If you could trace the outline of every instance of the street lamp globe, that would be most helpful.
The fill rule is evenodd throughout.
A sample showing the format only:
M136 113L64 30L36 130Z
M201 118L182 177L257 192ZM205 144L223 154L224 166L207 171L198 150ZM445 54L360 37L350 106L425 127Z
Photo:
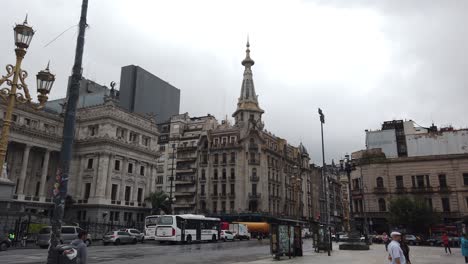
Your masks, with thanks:
M55 80L55 75L50 72L49 68L49 64L48 64L45 70L42 70L36 75L37 79L37 85L38 99L40 103L45 103L48 99L47 95L49 94Z
M28 48L34 34L35 33L31 26L30 27L27 23L27 15L26 18L23 24L17 24L14 28L14 34L15 44L18 48L22 49L26 49Z

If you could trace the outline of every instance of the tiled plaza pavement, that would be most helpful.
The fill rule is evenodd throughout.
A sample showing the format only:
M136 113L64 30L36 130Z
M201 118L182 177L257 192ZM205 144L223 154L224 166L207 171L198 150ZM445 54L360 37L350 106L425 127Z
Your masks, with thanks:
M310 264L330 264L334 263L347 264L385 264L389 263L387 259L387 254L382 244L374 244L369 251L350 251L338 250L338 245L334 243L334 249L330 257L325 253L305 252L305 257L297 257L289 260L287 257L282 257L280 262L270 259L264 259L248 263L250 264L267 264L271 263L282 264L292 263L299 264L305 263ZM460 264L465 263L464 259L459 248L452 248L452 255L446 255L443 247L410 246L410 258L413 264Z

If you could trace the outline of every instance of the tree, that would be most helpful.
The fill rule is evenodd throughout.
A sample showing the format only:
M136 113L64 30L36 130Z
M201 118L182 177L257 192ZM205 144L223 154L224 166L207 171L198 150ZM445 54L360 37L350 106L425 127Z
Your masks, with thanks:
M170 207L169 196L165 193L162 191L151 192L150 195L144 200L151 202L152 208L152 214L160 214L162 210L163 211L166 212L170 212Z
M435 224L439 222L440 218L439 214L433 211L431 207L422 199L411 199L407 197L402 197L391 200L389 206L390 224L401 227L406 227L408 232L423 233L427 233L431 225Z

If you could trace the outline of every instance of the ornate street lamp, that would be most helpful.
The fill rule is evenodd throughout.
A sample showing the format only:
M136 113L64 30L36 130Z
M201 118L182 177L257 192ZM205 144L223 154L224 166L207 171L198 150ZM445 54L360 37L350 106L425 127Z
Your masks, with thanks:
M55 80L55 76L49 71L49 63L46 69L41 71L37 75L37 82L38 104L32 101L27 84L25 83L28 73L21 69L21 64L34 34L34 30L27 23L27 16L23 23L24 24L19 24L14 27L14 38L16 47L15 51L16 57L16 62L15 66L8 64L6 67L7 74L0 79L0 97L6 102L7 106L3 122L2 131L0 141L0 168L4 168L6 154L7 150L10 128L12 121L12 115L15 104L28 104L32 109L39 110L43 108L48 99L48 96ZM4 83L7 87L1 88ZM3 173L1 177L7 177L3 175Z

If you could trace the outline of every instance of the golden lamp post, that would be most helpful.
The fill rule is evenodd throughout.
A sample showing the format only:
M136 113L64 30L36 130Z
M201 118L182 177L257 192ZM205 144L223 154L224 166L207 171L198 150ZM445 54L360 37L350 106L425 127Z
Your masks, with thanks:
M38 99L39 103L32 102L28 87L25 81L29 73L21 69L21 64L34 34L34 30L27 23L27 15L23 24L19 24L14 27L14 38L16 47L15 51L16 57L16 62L15 66L8 64L6 67L7 74L1 77L0 82L0 97L6 102L7 106L4 118L3 123L0 141L0 169L3 171L7 151L10 128L12 121L12 114L16 103L17 104L27 104L35 110L39 110L43 108L48 99L48 95L55 80L55 76L49 71L49 63L46 69L41 71L36 75L37 79L37 85ZM1 88L4 83L8 87ZM7 177L2 173L1 177Z

